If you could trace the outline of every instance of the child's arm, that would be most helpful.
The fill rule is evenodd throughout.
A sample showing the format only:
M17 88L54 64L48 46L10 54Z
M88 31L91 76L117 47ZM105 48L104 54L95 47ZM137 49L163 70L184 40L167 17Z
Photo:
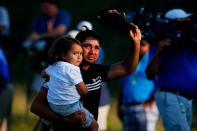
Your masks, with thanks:
M52 111L48 105L47 98L47 94L48 90L43 87L42 87L36 96L31 105L31 112L43 118L56 122L58 121L59 122L65 122L67 124L80 124L85 122L85 116L84 112L80 112L80 111L74 113L66 117L61 117L63 116L58 115Z
M78 91L81 96L86 95L88 93L88 89L83 81L81 82L76 85L76 87Z

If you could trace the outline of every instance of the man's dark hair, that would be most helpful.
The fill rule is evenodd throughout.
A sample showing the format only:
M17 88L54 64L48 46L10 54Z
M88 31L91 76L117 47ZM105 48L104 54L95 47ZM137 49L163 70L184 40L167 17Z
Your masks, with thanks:
M89 37L91 37L97 39L99 42L101 40L101 36L96 32L92 30L90 30L86 28L86 30L81 31L77 34L75 38L81 42L81 43L85 41L84 40L88 38Z

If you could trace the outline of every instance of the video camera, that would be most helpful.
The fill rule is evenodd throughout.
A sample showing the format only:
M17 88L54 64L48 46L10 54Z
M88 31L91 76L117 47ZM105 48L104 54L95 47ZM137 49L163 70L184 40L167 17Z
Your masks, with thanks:
M125 12L119 7L117 6L113 6L109 7L101 9L98 15L98 20L100 23L101 24L105 26L110 27L115 30L124 34L128 34L130 30L135 31L135 27L136 28L133 23L131 23L127 21Z
M142 6L138 12L133 13L133 17L129 17L131 13L131 12L128 11L126 12L127 20L132 22L139 26L139 28L140 28L144 39L151 43L156 43L163 38L169 38L172 40L172 44L183 42L186 42L183 40L187 39L187 44L189 39L190 41L191 39L190 43L196 43L197 38L196 37L197 30L196 17L193 15L190 21L183 21L179 22L174 20L171 20L164 18L163 14L159 12L151 12L145 11L145 10Z
M144 7L140 8L140 10L136 12L131 11L127 11L125 12L119 7L116 6L112 7L108 7L101 10L100 11L98 17L98 21L103 25L111 28L121 33L128 33L130 29L134 30L135 28L132 23L133 23L138 26L141 30L143 39L144 39L151 43L157 43L160 39L165 38L169 38L171 39L173 43L178 43L186 38L192 40L192 42L196 43L196 19L195 19L190 22L188 22L176 23L176 27L173 23L176 21L173 21L166 19L162 17L163 14L159 12L151 12L145 11Z

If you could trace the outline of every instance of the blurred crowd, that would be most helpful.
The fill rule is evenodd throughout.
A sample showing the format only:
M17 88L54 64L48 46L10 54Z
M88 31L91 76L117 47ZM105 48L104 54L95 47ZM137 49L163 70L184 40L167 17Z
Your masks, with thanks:
M117 114L122 123L124 131L155 131L158 120L160 116L166 131L189 131L192 123L192 114L193 110L192 103L195 98L197 91L197 77L196 73L197 69L197 39L196 35L197 27L196 16L195 12L190 12L180 8L172 8L163 12L146 10L145 6L136 11L130 10L125 11L125 17L127 22L136 24L141 29L142 35L142 41L140 47L140 59L135 72L130 75L117 80L120 84L118 86L119 92ZM12 69L10 65L12 64L12 59L17 59L17 54L22 52L29 60L28 68L31 76L27 83L26 95L30 103L34 97L39 91L45 80L40 74L42 70L48 66L48 62L45 55L56 38L62 35L66 35L69 37L75 38L78 33L86 28L93 30L94 24L89 20L82 19L75 25L72 24L73 19L69 11L59 8L60 1L52 0L42 0L40 4L40 10L36 17L32 21L32 29L28 36L24 39L13 37L10 33L10 13L5 6L0 6L0 131L1 131L2 125L6 123L6 131L11 131L12 121L12 106L14 91L14 86L12 78ZM107 131L107 125L108 113L110 109L111 99L108 83L103 83L101 93L98 121L100 131ZM97 64L104 63L105 59L105 49L101 47L99 57ZM40 122L39 119L33 130L34 131L38 130ZM13 42L17 43L14 46Z

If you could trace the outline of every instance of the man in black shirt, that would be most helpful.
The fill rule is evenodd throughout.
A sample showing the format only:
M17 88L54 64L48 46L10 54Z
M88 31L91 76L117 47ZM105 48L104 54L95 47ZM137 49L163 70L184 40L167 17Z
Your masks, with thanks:
M115 79L120 77L125 76L133 72L134 72L135 69L139 59L139 53L141 38L141 33L137 26L136 25L136 29L133 31L129 31L129 35L132 40L133 40L133 44L131 44L133 50L129 53L130 55L125 59L121 61L114 64L108 65L103 65L95 64L99 56L100 41L100 37L95 31L89 30L81 31L81 32L77 34L76 39L77 39L82 43L83 51L83 60L80 66L81 71L83 79L85 83L88 88L88 94L81 99L85 108L87 108L94 116L97 121L98 111L100 96L101 84L103 81L107 81ZM31 107L31 111L40 117L54 121L54 131L67 130L71 129L74 130L89 130L87 129L78 129L76 123L80 123L84 121L83 113L79 112L70 116L64 118L52 112L49 107L48 107L46 98L47 92L47 86L43 87L39 93L34 100Z

